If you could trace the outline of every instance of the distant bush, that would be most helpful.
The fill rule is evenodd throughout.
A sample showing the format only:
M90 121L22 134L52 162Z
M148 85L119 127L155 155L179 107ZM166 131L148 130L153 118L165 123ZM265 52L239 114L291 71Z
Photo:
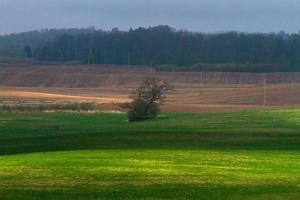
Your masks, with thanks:
M0 104L0 112L35 112L56 111L73 111L78 112L83 111L87 112L88 111L93 111L98 109L97 105L93 103L89 102L64 102L62 103L50 103L34 104L14 103L6 103Z

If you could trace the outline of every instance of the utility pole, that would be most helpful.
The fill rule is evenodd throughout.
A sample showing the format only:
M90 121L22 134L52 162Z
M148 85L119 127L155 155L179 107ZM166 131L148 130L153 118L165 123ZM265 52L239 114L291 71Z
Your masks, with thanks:
M107 57L106 50L104 50L104 62L106 66L107 64Z
M200 85L202 89L203 87L203 72L201 70L200 75Z
M91 64L91 60L93 60L93 64L95 64L95 60L94 55L92 49L93 48L90 48L88 61L88 65L90 65Z
M88 65L90 65L91 53L91 47L89 50Z
M295 94L294 87L294 83L292 80L291 87L291 104L293 110L294 108L294 98Z
M266 76L264 73L264 80L263 84L264 92L264 105L265 107L267 102L266 95Z
M227 86L228 82L227 84L228 80L228 79L226 75L225 76L225 86L224 84L225 90L225 96L227 97L228 96L227 93L228 93L227 90Z

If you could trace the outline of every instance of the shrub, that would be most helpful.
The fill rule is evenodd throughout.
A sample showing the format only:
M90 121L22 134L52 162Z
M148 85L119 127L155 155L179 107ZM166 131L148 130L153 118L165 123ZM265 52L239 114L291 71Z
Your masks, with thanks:
M160 109L159 105L155 103L151 104L149 104L143 101L139 100L135 100L130 104L128 114L128 119L130 122L135 121L139 121L143 120L156 118L159 113L160 113Z

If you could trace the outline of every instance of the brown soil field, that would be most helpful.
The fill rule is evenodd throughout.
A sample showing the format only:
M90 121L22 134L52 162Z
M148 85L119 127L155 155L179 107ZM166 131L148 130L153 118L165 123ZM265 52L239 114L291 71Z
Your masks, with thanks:
M26 63L21 65L6 62L5 65L0 63L0 100L5 101L19 101L26 102L49 101L89 101L99 103L104 111L116 111L120 110L116 104L130 101L129 96L134 89L148 76L156 76L168 81L174 86L174 90L168 94L163 110L167 112L218 112L268 108L291 108L300 107L300 73L281 73L259 74L250 73L192 72L158 72L146 66L133 66L97 65L91 66L52 64L51 65L43 63L35 64Z

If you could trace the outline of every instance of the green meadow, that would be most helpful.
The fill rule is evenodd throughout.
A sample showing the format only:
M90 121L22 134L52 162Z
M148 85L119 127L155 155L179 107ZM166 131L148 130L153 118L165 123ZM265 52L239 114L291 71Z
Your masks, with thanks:
M128 199L162 199L247 200L300 200L300 110L270 110L209 114L189 114L185 113L171 114L162 114L158 119L135 123L127 123L125 114L73 114L51 113L0 113L0 199L9 200L58 200L65 199L69 200Z

